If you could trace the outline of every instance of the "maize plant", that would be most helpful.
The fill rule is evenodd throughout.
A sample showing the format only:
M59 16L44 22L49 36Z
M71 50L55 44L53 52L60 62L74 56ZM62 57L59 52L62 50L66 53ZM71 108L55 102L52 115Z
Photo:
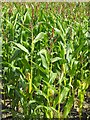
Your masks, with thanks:
M3 69L2 78L4 94L4 101L6 97L10 100L11 108L10 110L12 114L12 118L16 120L17 119L30 120L28 119L50 118L48 119L55 118L61 119L64 118L69 118L71 111L74 107L75 98L79 99L78 100L78 114L81 119L84 99L84 96L90 84L90 73L89 68L90 60L89 61L90 54L89 56L90 51L89 46L90 42L89 41L88 22L89 16L88 7L88 3L2 3L2 38L3 42L2 49L3 59L2 63Z

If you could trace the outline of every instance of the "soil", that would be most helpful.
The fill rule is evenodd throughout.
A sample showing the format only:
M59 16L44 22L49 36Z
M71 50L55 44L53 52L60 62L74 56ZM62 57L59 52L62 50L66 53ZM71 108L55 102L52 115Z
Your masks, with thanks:
M82 115L81 120L89 120L90 118L90 87L89 87L85 95L85 101L83 103ZM2 115L2 119L0 120L12 120L12 116L11 112L9 112L11 108L10 109L11 104L10 106L10 100L8 99L6 99L6 103L5 107L3 103L5 102L2 100L2 108L3 112ZM74 107L72 109L70 114L69 115L68 119L79 120L80 120L78 111L77 102L77 98L74 99L76 99L74 105ZM4 109L8 109L7 110L9 109L9 111L4 112Z
M82 111L81 120L90 120L90 85L88 89L87 90L87 91L85 95L85 99L83 103L83 107ZM75 120L80 120L78 111L77 102L78 101L76 97L76 100L74 104L75 104L71 111L70 116L69 114L69 118L73 118Z

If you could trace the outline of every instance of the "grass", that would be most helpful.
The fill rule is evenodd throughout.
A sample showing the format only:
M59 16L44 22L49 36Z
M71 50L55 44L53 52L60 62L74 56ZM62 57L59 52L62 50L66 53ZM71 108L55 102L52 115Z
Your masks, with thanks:
M88 36L88 21L89 17L88 8L88 3L2 3L2 31L3 37L2 35L3 43L3 63L2 61L3 69L3 83L4 87L5 95L12 99L11 105L12 109L12 115L13 119L21 117L21 119L46 118L59 118L57 119L63 118L67 118L74 104L76 95L79 102L78 103L78 112L81 119L82 115L82 111L84 98L86 91L90 84L89 80L90 76L89 65L89 53L90 51L88 41L89 41Z

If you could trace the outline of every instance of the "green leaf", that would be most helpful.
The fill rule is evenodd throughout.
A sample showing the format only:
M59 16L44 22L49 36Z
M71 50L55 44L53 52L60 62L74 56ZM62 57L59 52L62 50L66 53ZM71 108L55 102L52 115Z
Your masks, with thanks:
M12 85L7 85L8 93L10 92L10 89L14 89L16 88Z
M59 112L53 107L50 107L51 109L57 113Z
M30 66L28 59L27 61L27 57L26 59L21 59L24 67L25 69L29 69L30 71L31 67L31 64Z
M49 107L42 105L38 105L35 109L34 111L35 113L37 109L44 108L44 109L49 110Z
M52 90L56 93L58 93L58 92L54 86L48 82L44 80L42 80L48 87L48 88Z
M22 24L18 22L16 23L21 26L23 28L31 33L31 30L30 29L26 27Z
M57 23L59 27L59 28L62 32L65 37L65 33L63 28L60 22L58 21Z
M83 100L84 102L84 96L85 92L80 89L78 89L78 98L82 104Z
M57 97L56 96L53 102L54 102L54 107L58 104L60 104L59 99L59 94Z
M30 55L28 50L22 45L18 43L14 43L13 41L13 44L19 48L19 49L23 51L29 55Z
M41 50L36 54L40 55L42 62L43 67L47 69L48 69L48 61L49 63L47 51L44 49L43 49Z
M62 39L63 41L64 43L65 41L65 40L64 36L61 31L62 30L60 30L56 28L54 28L57 35L58 33L59 37L60 35Z
M75 56L78 55L79 51L80 52L84 45L84 41L76 48L78 49L75 49L74 53L73 51L73 57L77 57Z
M51 61L53 63L58 61L62 59L63 58L58 57L54 57L56 58L52 58Z
M42 63L43 67L47 69L48 67L48 65L44 56L45 55L40 54L42 61Z
M34 103L38 102L34 100L30 100L28 104L29 105L33 103Z
M47 99L47 101L49 101L48 97L44 92L40 90L33 84L34 87L36 91L37 96L38 95L40 95Z
M37 64L38 63L32 62L35 66L37 68L46 75L47 74L47 70L46 70L42 67Z
M27 11L24 16L24 23L28 24L30 22L31 18L29 12Z
M25 77L20 68L13 65L7 62L2 62L2 64L9 67L15 69L13 70L17 70L23 77Z
M11 56L11 61L15 60L17 57L20 57L21 51L22 50L17 50L19 49L15 50L15 51L12 57Z
M38 34L34 40L34 44L35 43L43 39L44 39L44 38L46 34L47 33L42 32Z
M64 87L60 95L60 102L63 102L67 96L68 93L70 89L68 87Z
M55 80L57 76L57 73L55 73L51 72L50 75L50 79L49 83L53 83Z
M88 84L88 85L90 85L90 75L86 79L83 79L82 81ZM90 73L89 73L90 74Z
M46 55L46 52L48 52L44 49L40 50L37 54L39 55L42 54Z
M73 105L74 100L73 96L70 96L64 108L63 117L63 118L67 118L68 114L69 114L71 109Z

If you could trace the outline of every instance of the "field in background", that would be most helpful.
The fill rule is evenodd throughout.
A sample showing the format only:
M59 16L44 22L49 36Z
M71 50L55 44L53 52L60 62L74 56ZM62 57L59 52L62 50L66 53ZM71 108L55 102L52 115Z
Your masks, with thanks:
M89 3L2 3L2 29L3 49L2 47L3 55L3 62L2 60L3 70L2 78L3 86L3 105L7 107L1 112L9 112L12 114L12 118L16 120L24 119L27 120L32 119L47 118L51 119L52 118L59 118L57 119L66 118L71 118L69 117L78 118L82 118L83 116L82 112L83 112L85 97L87 94L87 90L90 84L90 59L89 28ZM75 110L76 114L71 114ZM86 117L89 118L89 115L86 114Z

